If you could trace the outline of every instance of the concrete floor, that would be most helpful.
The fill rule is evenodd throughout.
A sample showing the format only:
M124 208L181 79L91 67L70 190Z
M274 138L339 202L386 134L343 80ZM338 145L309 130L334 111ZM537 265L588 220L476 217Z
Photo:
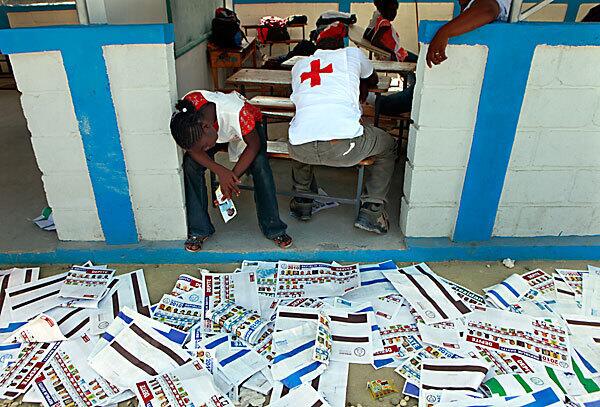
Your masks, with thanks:
M458 262L428 263L431 268L440 275L467 287L476 292L482 293L482 289L500 281L515 272L521 273L537 268L550 272L555 268L585 268L589 264L600 265L598 262L592 263L584 261L528 261L526 262L517 262L514 269L508 269L499 262L484 263L480 262ZM113 264L109 266L118 270L117 274L133 271L140 268L144 269L151 301L155 303L161 298L162 294L171 290L179 274L184 273L199 276L198 268L205 268L217 272L233 271L237 265L233 264L185 265L127 265ZM391 406L390 399L394 396L389 396L380 401L371 400L365 384L368 380L381 379L392 379L400 391L403 384L403 379L389 368L374 370L371 366L352 364L349 371L347 397L347 405L355 405L360 404L365 407L386 406ZM41 266L41 277L50 276L68 270L68 265ZM416 406L416 400L411 399L408 406ZM81 259L82 263L88 259Z
M0 252L39 251L49 251L54 249L58 242L56 233L42 230L32 223L31 219L36 218L47 204L41 178L41 173L36 163L26 123L20 103L20 94L16 91L0 90L0 233Z
M41 174L35 161L29 134L20 104L18 91L0 91L0 162L0 232L0 252L42 252L55 250L58 243L56 233L41 230L31 222L47 204L41 180ZM354 216L352 206L344 205L320 212L309 222L303 223L289 217L289 198L280 195L278 202L282 218L289 226L288 233L296 240L292 250L305 251L325 250L404 249L403 237L398 226L399 205L402 188L404 163L401 159L398 164L389 198L388 210L391 225L390 232L383 237L353 228ZM250 252L255 251L274 250L274 244L263 237L258 226L252 192L244 191L235 201L239 215L226 225L217 210L211 209L211 217L217 231L205 244L205 251L221 252L238 251L242 248ZM353 198L355 193L356 173L355 168L339 169L320 167L316 171L319 184L328 194ZM291 190L291 173L290 162L286 160L272 160L272 166L278 190ZM287 135L287 123L269 125L269 139L285 139ZM219 154L219 160L225 164L226 154Z

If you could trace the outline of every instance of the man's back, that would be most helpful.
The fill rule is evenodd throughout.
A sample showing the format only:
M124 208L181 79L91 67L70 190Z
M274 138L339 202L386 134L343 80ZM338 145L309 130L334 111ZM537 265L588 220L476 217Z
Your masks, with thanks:
M336 139L347 139L356 137L361 135L363 130L360 121L361 112L359 100L359 91L360 79L368 78L373 72L373 68L370 62L358 48L344 48L335 50L317 50L313 56L299 61L292 70L292 86L293 92L291 98L296 107L296 115L292 121L289 133L289 140L291 144L296 145L314 141L326 141Z

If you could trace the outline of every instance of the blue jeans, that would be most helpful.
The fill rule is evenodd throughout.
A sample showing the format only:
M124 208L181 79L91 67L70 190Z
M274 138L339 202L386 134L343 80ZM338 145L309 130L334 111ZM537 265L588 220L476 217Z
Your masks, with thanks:
M415 80L415 74L411 72L407 77L408 86L404 90L383 95L377 99L377 103L380 113L384 115L394 116L411 111L414 92Z
M261 149L246 172L252 176L254 183L254 192L258 221L261 231L267 238L272 239L286 232L287 226L280 218L274 180L266 152L266 138L262 126L257 124L257 134L261 140ZM208 196L205 175L206 168L195 161L189 154L185 154L183 161L184 182L185 187L188 235L193 236L207 237L213 234L215 230L208 213ZM206 153L213 159L217 149L216 147Z

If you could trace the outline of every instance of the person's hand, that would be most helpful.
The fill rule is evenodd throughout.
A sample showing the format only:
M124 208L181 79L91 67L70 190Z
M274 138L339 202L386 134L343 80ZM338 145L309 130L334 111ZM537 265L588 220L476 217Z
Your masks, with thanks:
M446 48L448 44L448 37L440 31L438 31L430 43L426 57L426 61L429 68L431 68L432 64L437 65L441 63L447 59L446 52Z
M237 176L230 170L226 168L222 168L217 174L222 194L225 199L230 199L234 195L239 197L240 191L238 185L241 183Z

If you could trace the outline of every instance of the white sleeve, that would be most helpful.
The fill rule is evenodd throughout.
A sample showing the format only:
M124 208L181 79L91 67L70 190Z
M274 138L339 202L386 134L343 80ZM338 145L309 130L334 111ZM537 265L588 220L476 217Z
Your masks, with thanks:
M356 48L354 48L358 51L356 53L359 59L360 63L360 77L361 79L365 79L369 77L373 74L374 69L372 64L371 62L360 49Z

